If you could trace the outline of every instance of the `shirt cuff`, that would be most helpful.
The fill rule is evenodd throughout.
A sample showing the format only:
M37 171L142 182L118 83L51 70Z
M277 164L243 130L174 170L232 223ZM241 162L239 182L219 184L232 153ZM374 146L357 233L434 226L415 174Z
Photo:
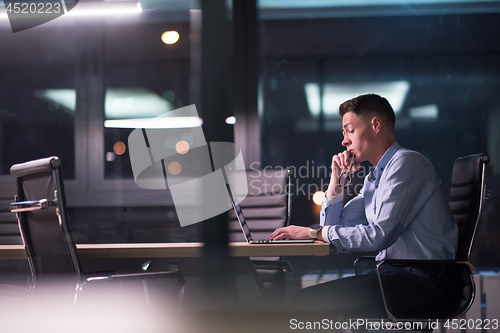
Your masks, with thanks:
M335 196L327 197L324 198L324 204L327 206L335 204L343 201L343 193L340 194Z
M322 239L326 242L330 243L329 236L328 238L328 233L330 226L323 226L322 229Z

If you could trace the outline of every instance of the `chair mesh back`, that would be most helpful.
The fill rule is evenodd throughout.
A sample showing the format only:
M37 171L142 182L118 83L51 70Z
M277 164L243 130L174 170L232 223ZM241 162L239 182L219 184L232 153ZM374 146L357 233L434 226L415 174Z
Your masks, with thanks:
M460 158L455 161L452 174L452 183L450 195L450 208L459 228L459 240L457 254L457 260L462 261L468 261L474 234L479 216L483 198L483 174L484 166L489 160L488 154L479 154L477 155L472 155Z
M288 203L287 186L288 178L286 169L268 169L264 170L250 170L246 171L248 184L248 196L240 202L240 205L254 239L265 239L277 228L286 226L288 221ZM230 241L245 241L244 237L233 210L229 210L229 227L230 233L229 237Z
M0 176L0 244L5 245L21 245L23 244L18 225L16 214L10 211L10 203L14 201L15 187L15 183L14 178L9 175L5 176Z
M73 242L67 242L67 235L64 233L55 208L43 209L20 213L20 219L22 234L26 244L29 259L35 274L37 281L47 278L75 276L76 270L79 270L79 263L74 261L70 253L70 246L76 253L76 248ZM53 200L56 188L56 177L60 177L61 171L58 167L51 171L33 172L29 174L18 177L16 186L18 197L18 201L37 201L41 199ZM62 198L63 202L61 213L65 215L64 198ZM65 194L59 192L57 194L59 201Z

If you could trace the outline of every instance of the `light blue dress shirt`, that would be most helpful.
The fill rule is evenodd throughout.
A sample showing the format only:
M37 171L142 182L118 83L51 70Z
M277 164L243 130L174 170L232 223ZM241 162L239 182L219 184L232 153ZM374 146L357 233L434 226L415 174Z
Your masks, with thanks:
M458 227L449 209L447 200L436 172L430 162L420 153L406 149L395 142L385 153L375 168L365 177L364 185L359 194L342 207L343 194L327 198L323 201L319 223L325 227L323 233L340 253L378 251L377 260L388 259L455 259L458 239Z

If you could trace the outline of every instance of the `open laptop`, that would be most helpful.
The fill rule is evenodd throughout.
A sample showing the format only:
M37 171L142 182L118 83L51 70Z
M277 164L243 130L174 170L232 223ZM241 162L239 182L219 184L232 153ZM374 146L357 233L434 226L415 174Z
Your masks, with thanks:
M295 243L312 243L315 241L311 239L303 240L272 240L274 241L266 240L254 240L249 229L248 225L244 216L238 200L231 185L227 184L230 199L236 215L238 221L240 225L246 240L249 244L272 244Z

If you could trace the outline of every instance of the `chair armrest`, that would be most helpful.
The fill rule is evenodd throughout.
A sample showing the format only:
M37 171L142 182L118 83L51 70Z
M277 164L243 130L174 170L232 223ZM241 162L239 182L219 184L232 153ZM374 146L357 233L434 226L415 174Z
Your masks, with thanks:
M360 275L360 273L358 267L359 264L364 261L371 261L375 262L375 256L363 256L359 257L354 261L353 266L355 273L355 275Z
M379 263L382 264L394 264L398 265L403 264L418 265L423 264L421 265L432 264L455 264L459 262L456 260L438 260L416 259L384 259Z
M102 277L114 275L117 273L113 270L102 270L104 271L85 272L80 273L81 281L91 279L95 277Z
M251 260L254 265L256 269L275 270L279 270L283 272L284 273L289 273L293 271L293 267L292 266L288 261L282 260L270 261L272 260Z
M415 268L427 268L431 266L445 266L460 265L464 265L468 266L472 275L474 275L477 273L474 266L469 262L453 260L427 260L405 259L383 259L377 266L377 270L382 266L387 264L399 266L411 266Z
M144 300L148 306L152 304L160 304L161 306L172 305L178 307L183 303L186 280L180 273L172 271L166 271L164 272L156 272L138 273L95 276L83 280L77 293L81 292L82 298L90 297L89 301L93 302L95 296L101 302L107 303L110 299L112 303L116 298L122 288L122 282L125 283L124 294L126 298L132 295L134 303L136 300L133 290L133 286L139 286L144 294ZM175 294L169 294L168 297L164 297L164 287L153 281L167 280L165 279L176 279L179 287L175 286ZM151 286L156 288L154 293L150 293L149 289ZM110 293L112 297L104 297L101 295L109 295ZM131 281L137 281L137 282L130 284ZM152 298L151 295L159 295ZM175 301L174 303L170 303L170 300Z
M116 274L104 276L97 276L88 278L87 280L92 280L115 279L128 279L132 280L135 279L139 280L150 279L173 278L178 280L180 285L182 286L186 284L186 280L180 273L174 272L151 272L149 273L142 273L120 274Z
M58 207L58 202L55 198L54 200L40 199L42 200L34 201L29 201L15 202L10 204L10 211L14 213L27 212L38 210Z
M122 274L118 274L99 276L94 276L86 278L86 282L108 280L139 280L161 278L173 278L178 280L180 287L184 286L186 282L184 277L180 273L174 272L149 272L147 273L140 273Z

